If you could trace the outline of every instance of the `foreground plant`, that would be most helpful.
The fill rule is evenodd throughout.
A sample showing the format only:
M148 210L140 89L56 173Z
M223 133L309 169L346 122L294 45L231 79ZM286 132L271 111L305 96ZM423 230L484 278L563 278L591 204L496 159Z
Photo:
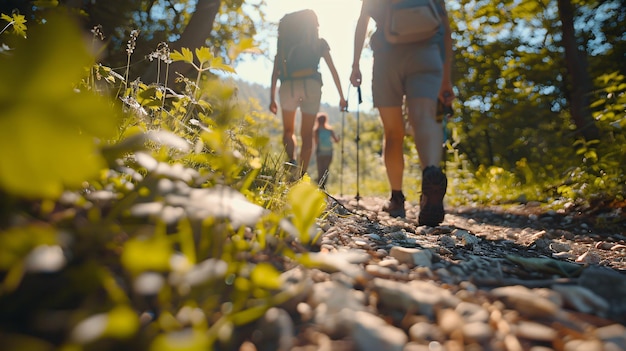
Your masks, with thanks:
M213 348L236 349L242 328L261 318L268 309L286 302L306 287L286 284L285 272L302 264L321 265L306 249L316 238L316 219L326 206L322 194L305 179L290 189L286 176L259 157L267 139L258 140L247 133L254 121L246 117L233 98L233 90L205 77L208 68L227 69L204 49L196 51L198 78L184 81L190 89L174 95L157 84L127 82L125 77L91 61L76 31L61 19L52 19L35 31L0 67L3 76L11 79L0 82L2 141L3 150L19 146L15 152L1 161L0 184L4 217L0 225L0 335L5 350L69 349L85 350ZM99 95L123 85L122 104ZM171 58L192 62L191 52L185 50ZM21 81L20 89L11 88L11 82ZM65 38L60 44L53 38Z

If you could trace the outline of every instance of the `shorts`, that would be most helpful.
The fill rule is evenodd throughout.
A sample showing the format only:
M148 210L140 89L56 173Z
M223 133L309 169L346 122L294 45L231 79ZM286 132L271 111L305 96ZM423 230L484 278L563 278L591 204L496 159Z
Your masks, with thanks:
M316 156L320 157L323 156L333 156L333 148L328 149L318 148L320 147L316 148Z
M313 78L307 78L305 79L298 79L282 81L279 90L279 96L281 108L287 111L296 111L299 106L301 111L304 114L317 114L320 107L322 82L320 80Z
M436 101L440 90L443 77L443 59L440 46L436 43L429 43L425 45L395 45L387 50L374 50L374 57L372 87L373 102L375 107L391 107L402 106L404 95L407 99L416 98L428 98Z

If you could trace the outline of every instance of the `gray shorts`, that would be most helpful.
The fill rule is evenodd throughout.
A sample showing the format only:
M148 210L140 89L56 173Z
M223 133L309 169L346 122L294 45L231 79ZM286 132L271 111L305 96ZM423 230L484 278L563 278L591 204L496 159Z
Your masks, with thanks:
M299 79L282 81L279 90L279 96L281 108L287 111L296 111L299 106L302 113L315 115L319 111L321 96L322 81L312 78L308 78L306 79Z
M388 50L374 50L374 56L372 86L373 103L375 107L390 107L401 106L405 95L407 99L423 97L437 100L443 77L443 60L440 47L436 42L425 45L395 45Z

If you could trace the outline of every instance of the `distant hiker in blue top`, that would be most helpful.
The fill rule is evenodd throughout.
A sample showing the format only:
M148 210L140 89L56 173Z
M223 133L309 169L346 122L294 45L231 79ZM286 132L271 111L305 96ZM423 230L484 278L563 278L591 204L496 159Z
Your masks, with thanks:
M316 157L318 172L318 183L321 188L324 188L328 177L328 170L333 158L333 142L338 142L339 138L335 133L328 121L328 115L324 112L319 112L317 116L316 124L314 130L314 135L316 147Z

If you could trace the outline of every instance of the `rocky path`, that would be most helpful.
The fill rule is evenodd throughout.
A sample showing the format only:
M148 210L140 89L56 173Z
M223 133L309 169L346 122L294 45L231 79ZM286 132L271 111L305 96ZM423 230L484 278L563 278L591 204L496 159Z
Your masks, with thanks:
M601 232L572 215L540 212L531 206L503 210L499 208L461 208L447 214L443 224L435 228L415 226L418 208L411 205L404 220L390 218L379 211L383 199L330 198L328 215L320 223L323 233L311 256L324 263L322 268L308 269L296 266L284 273L286 283L303 292L277 308L270 310L256 326L250 342L244 343L239 350L365 350L369 351L394 350L412 351L425 350L528 350L601 351L626 350L626 230Z

